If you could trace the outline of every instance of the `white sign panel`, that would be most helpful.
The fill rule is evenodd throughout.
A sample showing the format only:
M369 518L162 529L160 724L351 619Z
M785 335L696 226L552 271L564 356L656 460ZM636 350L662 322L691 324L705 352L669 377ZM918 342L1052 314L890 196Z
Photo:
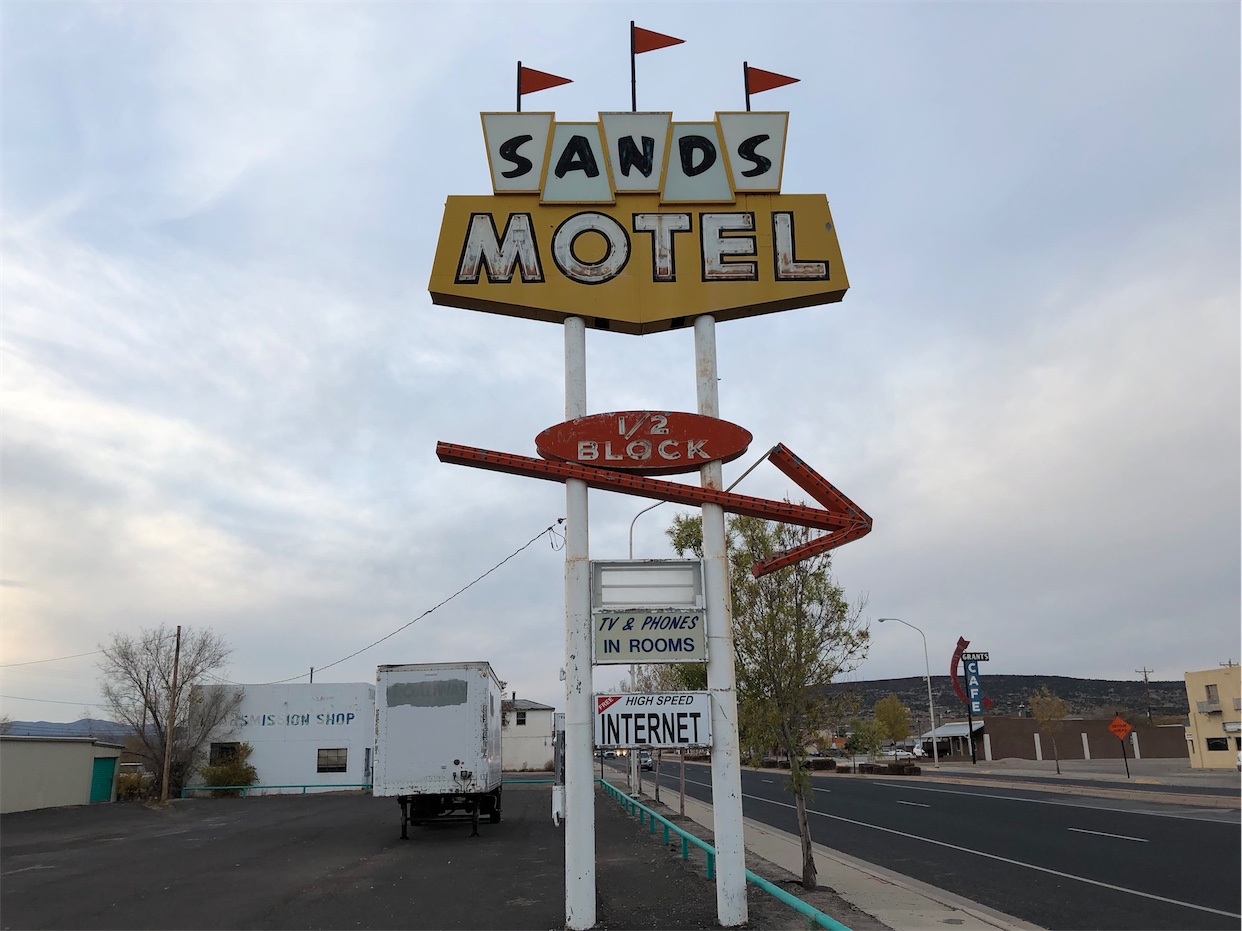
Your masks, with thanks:
M628 693L595 695L595 715L594 730L596 747L636 748L641 747L664 748L711 746L711 715L710 692L674 692L670 693Z
M609 561L591 560L592 610L615 609L643 609L651 606L654 611L666 606L701 609L703 605L702 560L692 559L675 560L627 560Z
M678 662L706 662L706 648L705 611L701 608L673 608L662 609L622 610L595 610L592 616L595 633L594 660L595 664L615 664Z

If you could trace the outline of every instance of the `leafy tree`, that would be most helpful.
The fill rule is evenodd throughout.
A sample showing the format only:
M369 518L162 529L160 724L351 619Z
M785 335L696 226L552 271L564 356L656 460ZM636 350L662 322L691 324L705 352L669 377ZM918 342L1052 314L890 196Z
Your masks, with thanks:
M221 636L210 629L185 629L182 633L175 692L172 696L176 632L166 624L151 630L144 630L136 637L118 631L107 645L100 645L104 657L99 663L102 681L101 693L113 719L132 727L136 740L136 751L155 778L152 785L160 787L163 777L170 705L175 705L175 725L172 737L169 771L170 791L180 789L201 759L205 745L236 709L242 699L242 691L225 688L203 688L207 678L224 667L232 651Z
M805 796L813 790L805 749L825 726L832 712L824 689L839 674L853 669L866 655L870 635L861 617L863 602L851 605L831 574L831 557L826 552L756 579L749 570L753 563L810 541L816 534L811 529L734 515L727 522L726 551L728 555L739 710L739 729L743 745L753 750L775 746L790 760L789 787L793 794L803 853L803 886L814 889L817 882ZM696 515L678 515L666 532L677 554L702 553L701 518Z
M248 761L254 749L247 743L243 742L236 745L226 759L216 764L203 766L199 771L206 785L234 787L255 785L258 781L257 769ZM234 788L216 790L212 794L216 797L239 796L242 790Z
M1050 691L1047 686L1043 686L1040 691L1031 695L1028 701L1033 716L1039 724L1041 732L1046 732L1052 739L1057 774L1061 774L1055 734L1063 728L1064 719L1068 714L1068 708L1062 699Z
M636 692L704 691L707 687L706 663L654 663L639 665L636 670Z
M852 758L862 754L873 758L879 753L884 739L880 723L874 719L865 719L854 722L845 744L845 751L850 754Z
M895 743L905 740L910 734L910 711L900 700L894 692L877 701L874 706L875 719L879 725L882 737Z

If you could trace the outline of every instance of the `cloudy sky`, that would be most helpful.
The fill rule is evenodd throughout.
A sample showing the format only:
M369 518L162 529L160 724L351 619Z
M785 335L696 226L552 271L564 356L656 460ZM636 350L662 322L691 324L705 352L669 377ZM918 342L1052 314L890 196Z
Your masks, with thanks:
M827 194L852 286L843 303L719 324L720 414L754 432L753 452L724 468L727 484L771 444L782 441L874 516L874 533L837 551L834 572L872 618L896 615L925 630L935 672L943 673L958 635L992 654L985 672L1131 678L1145 665L1160 679L1239 658L1239 6L1235 3L587 4L8 3L3 10L3 585L0 712L18 719L68 720L99 711L95 654L101 642L162 623L214 627L232 644L231 681L372 679L376 664L486 659L520 696L562 706L563 552L548 528L564 515L564 486L438 463L437 439L534 456L534 435L564 418L562 328L432 305L426 289L445 196L491 193L479 112L513 109L515 61L574 80L525 100L568 121L629 108L628 21L687 41L638 58L638 107L693 121L743 107L741 62L801 78L752 102L791 113L783 192ZM643 337L588 333L588 408L695 410L693 333L686 330ZM591 557L625 558L631 520L648 500L591 492ZM913 630L879 624L859 679L922 674L922 642ZM635 523L634 556L671 557L663 532L677 508L665 504ZM738 490L769 497L802 494L769 464L752 472ZM443 607L427 612L538 536L535 542ZM375 648L327 666L422 617ZM618 668L602 668L596 686L615 686Z

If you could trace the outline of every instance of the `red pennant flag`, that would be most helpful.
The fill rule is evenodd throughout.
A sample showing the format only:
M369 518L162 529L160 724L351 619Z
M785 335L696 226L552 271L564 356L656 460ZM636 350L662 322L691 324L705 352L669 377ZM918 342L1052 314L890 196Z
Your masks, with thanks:
M572 82L573 80L525 67L520 65L519 74L519 96L558 86Z
M684 43L684 40L634 26L632 30L633 53L643 53Z
M746 70L747 92L752 94L799 82L799 79L747 66Z

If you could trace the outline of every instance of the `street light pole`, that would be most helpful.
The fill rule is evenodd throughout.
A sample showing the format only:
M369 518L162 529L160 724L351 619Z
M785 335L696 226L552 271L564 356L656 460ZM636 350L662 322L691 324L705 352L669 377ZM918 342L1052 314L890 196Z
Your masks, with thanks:
M931 731L934 761L934 768L939 770L938 748L932 691L932 687L926 639L925 635L921 629L899 618L879 618L877 622L882 623L886 621L896 621L918 632L923 639L928 696L929 712L931 719Z

